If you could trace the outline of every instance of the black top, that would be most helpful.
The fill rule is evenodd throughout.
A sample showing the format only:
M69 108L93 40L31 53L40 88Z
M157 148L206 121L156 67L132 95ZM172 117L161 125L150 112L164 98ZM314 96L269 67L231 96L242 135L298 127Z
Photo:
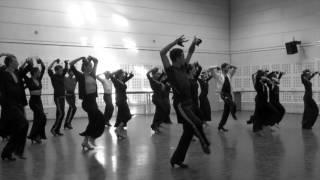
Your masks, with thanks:
M308 80L305 76L304 78L304 75L301 75L301 80L305 88L305 93L307 94L311 94L312 96L312 82L311 82L309 78Z
M197 106L199 105L198 100L198 90L199 86L196 79L190 79L189 82L190 80L191 90L190 88L191 92L192 98L193 103Z
M116 98L116 103L121 103L126 101L127 100L127 96L126 92L127 86L125 83L132 78L133 78L134 75L130 73L130 74L125 77L123 81L120 80L114 77L114 75L110 76L111 80L113 83L115 88Z
M65 95L65 91L64 82L65 74L67 73L68 69L65 67L63 71L63 74L62 75L54 74L51 68L50 70L49 68L48 73L51 80L52 85L54 89L54 97L66 96Z
M21 68L17 70L14 72L17 78L18 82L16 83L11 74L5 70L1 72L0 84L2 96L2 104L6 106L11 105L16 105L23 106L27 105L27 101L25 91L23 79L23 78L31 69L32 67L33 66L29 65L25 68Z
M226 94L231 94L231 87L230 80L227 75L225 75L225 79L221 90L221 93Z
M86 96L84 95L89 95L86 92L86 87L85 78L84 74L80 72L76 69L74 65L71 65L70 69L72 70L79 84L78 83L79 93L79 99L82 99ZM90 76L96 80L96 72L95 67L94 69L90 74ZM98 95L97 90L94 94L96 98Z
M24 76L24 79L28 89L29 89L29 91L37 90L41 90L42 88L42 82L41 82L45 71L45 67L43 64L41 68L40 77L37 79L39 83L40 84L36 84L31 76L31 78L27 77L29 76Z
M207 79L198 79L199 85L200 83L200 88L201 90L199 98L200 97L207 97L209 89L209 85L208 81L212 78L211 77Z
M272 90L269 90L269 98L271 103L278 103L280 102L279 97L279 87L280 86L276 85L271 89L272 88L268 88Z
M257 97L259 97L259 99L266 101L268 100L268 91L264 83L260 82L261 81L256 81L255 85L254 86L255 89L257 93Z
M173 98L178 102L186 101L188 100L192 100L191 89L191 87L187 72L185 66L179 68L172 66L169 67L165 69L168 78L168 82L169 82L173 90L173 94L174 94Z
M153 90L153 94L152 98L154 98L161 99L162 89L162 83L158 81L157 81L148 74L147 77L149 81L151 89Z

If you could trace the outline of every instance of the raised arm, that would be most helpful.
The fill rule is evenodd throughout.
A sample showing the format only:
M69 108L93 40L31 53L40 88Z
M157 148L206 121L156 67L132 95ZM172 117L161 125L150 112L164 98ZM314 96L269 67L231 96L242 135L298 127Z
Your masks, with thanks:
M165 70L166 69L170 67L170 62L168 56L167 58L167 54L170 50L171 49L176 45L178 44L183 46L183 43L188 41L184 38L184 35L181 36L177 39L166 46L160 51L160 56Z
M49 76L52 76L53 74L52 68L54 65L54 64L59 62L60 60L61 59L57 59L53 61L52 61L48 67L48 72Z
M233 77L236 72L237 68L236 66L231 65L229 71L231 77Z
M27 58L23 64L19 67L19 71L18 72L19 76L23 78L26 78L27 73L30 72L33 67L33 63L32 58Z
M78 58L74 60L73 60L69 63L71 71L73 72L77 80L79 80L79 78L81 74L76 68L75 65L76 63L82 60L86 60L86 58L84 57L80 57Z
M94 57L90 56L88 58L89 61L93 61L94 64L92 73L95 77L96 75L96 74L98 63L98 59Z
M195 36L189 48L188 53L186 59L186 63L189 64L192 56L195 50L196 42L197 42L197 38Z
M127 82L128 81L135 76L134 75L132 72L128 74L126 74L125 80L124 78L123 82Z
M63 76L65 76L68 71L69 67L68 69L68 60L65 60L64 62L65 66L63 70Z
M312 73L312 74L309 78L308 80L310 80L317 74L319 74L318 70L317 72Z
M152 78L151 75L152 72L156 72L159 70L157 69L159 68L155 67L151 69L146 73L146 75L148 79Z
M38 60L37 58L37 63L41 65L40 78L39 76L40 82L42 80L45 70L45 66L42 60L39 58Z
M202 68L197 62L196 65L196 70L195 79L198 79L199 75L200 76L202 69Z

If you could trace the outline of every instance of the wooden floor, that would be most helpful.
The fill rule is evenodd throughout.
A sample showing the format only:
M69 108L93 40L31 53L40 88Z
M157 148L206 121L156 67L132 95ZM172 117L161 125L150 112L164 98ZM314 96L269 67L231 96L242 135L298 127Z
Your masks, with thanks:
M319 147L320 127L318 122L312 131L302 131L300 127L301 115L286 115L279 129L272 133L267 130L268 135L264 137L257 137L252 134L252 129L244 123L252 113L244 112L238 114L238 122L230 118L226 127L231 131L227 133L217 133L217 124L220 119L221 113L213 113L213 120L205 130L212 144L212 155L203 155L198 141L193 141L188 152L186 163L190 165L190 169L172 169L169 165L169 160L178 142L181 132L181 127L175 123L171 125L163 125L162 134L158 135L153 134L150 129L151 116L136 116L129 122L127 131L128 139L124 140L117 140L113 128L106 128L104 135L97 140L98 149L88 152L83 152L80 146L82 139L78 134L87 124L86 120L77 119L73 122L75 130L64 130L64 137L52 137L48 132L48 140L40 145L31 144L27 141L26 152L27 160L19 160L15 162L0 161L0 180L101 180L195 180L199 179L204 180L221 180L225 179L232 180L291 179L309 179L320 179L320 162ZM53 122L49 120L47 130L51 127ZM0 143L0 148L3 148L4 143ZM172 121L176 121L174 116Z

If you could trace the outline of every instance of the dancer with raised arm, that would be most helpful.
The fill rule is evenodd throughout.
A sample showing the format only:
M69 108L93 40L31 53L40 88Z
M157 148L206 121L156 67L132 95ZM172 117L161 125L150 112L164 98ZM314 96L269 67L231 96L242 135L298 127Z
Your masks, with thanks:
M89 58L81 57L76 59L70 62L70 68L73 72L79 84L78 89L79 87L79 97L82 101L82 106L83 110L87 112L89 122L84 132L79 134L85 138L82 143L82 147L85 151L85 149L90 150L94 149L95 143L95 139L99 137L103 134L104 130L104 125L105 121L102 113L99 109L97 104L96 99L98 95L97 91L96 72L97 67L98 63L98 59L91 56L87 57ZM75 64L82 60L81 72L76 69ZM91 62L93 62L93 67Z
M32 66L32 60L29 58L22 64L20 69L18 70L19 63L14 55L9 54L5 54L5 60L4 60L6 67L5 71L0 75L2 75L0 83L1 91L3 96L2 103L2 110L6 115L2 121L5 121L4 125L6 126L0 129L6 129L10 138L6 145L3 149L1 156L3 160L13 161L17 160L12 156L14 154L21 159L25 159L24 155L24 151L28 129L28 123L25 114L24 108L27 104L27 102L23 80L23 78L27 72L31 70Z
M33 67L31 71L30 70L31 77L25 76L24 77L25 82L28 89L29 89L30 95L29 105L31 110L33 111L33 124L31 130L29 134L28 139L30 139L32 143L34 142L40 144L42 139L47 139L46 137L45 128L47 120L47 118L44 112L43 106L41 98L42 90L42 80L45 70L45 66L43 62L40 58L36 58L36 62L41 65L41 70L37 67Z
M198 79L198 81L200 85L200 89L201 91L199 96L200 108L203 118L205 124L207 125L207 122L210 121L211 121L211 108L209 100L207 96L208 96L209 88L209 82L212 77L212 76L208 71L204 71Z
M51 132L53 136L61 136L63 135L60 131L63 119L64 119L65 113L65 88L64 84L65 74L67 73L68 69L68 65L67 61L63 62L65 63L65 68L64 68L60 65L56 65L54 68L55 73L54 74L52 69L54 65L59 63L61 59L56 59L50 64L48 68L48 72L54 91L54 101L56 105L56 120L53 126L50 131Z
M303 97L304 105L304 109L302 123L302 128L308 130L312 129L312 128L316 121L319 113L319 109L318 106L313 98L312 84L311 80L315 75L319 74L319 72L315 72L313 73L308 69L307 69L303 71L301 77L302 84L303 84L305 88L305 92Z
M210 144L205 135L202 126L202 122L195 112L191 92L191 87L188 74L186 67L189 63L194 52L196 44L200 41L196 37L191 44L186 59L184 56L183 50L179 48L172 49L175 45L179 45L183 46L183 43L188 41L182 36L177 39L163 48L160 52L161 59L166 73L168 77L168 80L173 89L174 96L173 101L174 107L177 114L178 122L183 124L183 133L180 139L178 146L173 155L170 162L170 163L173 168L176 164L182 168L188 168L188 165L184 164L185 157L193 136L196 135L199 139L203 150L206 154L210 154ZM172 66L167 55L170 50L169 54L172 64Z
M116 96L116 104L118 108L118 111L115 125L114 125L116 128L115 132L116 132L118 138L122 138L121 139L126 137L124 128L127 124L127 123L132 117L127 100L127 91L126 93L127 87L126 82L130 80L130 79L134 77L133 73L129 73L125 72L121 69L120 69L111 74L110 78L115 88Z
M112 100L112 82L110 79L111 73L108 71L107 71L103 74L104 76L104 78L101 78L98 74L97 78L101 83L103 85L104 93L103 100L104 98L105 106L104 116L105 118L105 125L109 127L111 126L110 121L112 117L114 109L114 106Z
M64 128L65 129L73 129L72 125L72 121L77 110L76 103L75 90L77 83L77 81L72 70L70 68L68 71L68 77L65 77L64 82L66 93L66 100L69 106L69 107L65 121Z

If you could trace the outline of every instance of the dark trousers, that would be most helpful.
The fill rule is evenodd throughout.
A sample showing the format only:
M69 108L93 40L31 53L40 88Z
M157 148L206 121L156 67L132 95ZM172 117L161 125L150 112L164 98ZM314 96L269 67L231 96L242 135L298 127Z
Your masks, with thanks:
M104 97L105 107L104 115L105 119L105 124L109 124L109 122L112 117L114 110L114 106L112 102L112 95L110 94L104 94L103 99Z
M117 127L122 123L125 127L127 123L131 118L132 116L128 105L126 101L120 101L122 102L117 102L118 111L116 120L115 127Z
M166 121L164 120L168 121L168 108L163 100L158 97L153 97L152 102L154 103L155 107L155 113L153 118L153 122L152 123L151 128L158 128L162 122ZM170 111L169 112L170 114Z
M230 96L230 94L226 95L221 95L222 100L223 98L224 104L224 109L221 120L219 124L219 128L223 128L227 121L230 113L231 113L234 118L235 118L236 108L235 102L234 104L231 94Z
M10 137L8 142L4 148L2 152L3 157L4 156L9 156L13 153L17 154L18 155L23 155L26 142L26 138L28 130L28 126L29 126L25 116L24 108L25 107L21 106L10 105L10 107L6 107L8 113L7 117L8 123L6 128L10 129Z
M192 103L188 103L184 104L180 103L174 103L174 107L177 114L177 117L181 119L180 120L178 119L179 122L182 122L183 126L183 133L181 137L177 147L172 157L171 156L171 161L177 163L182 163L185 159L186 154L190 144L192 140L193 135L195 135L199 138L202 148L203 148L210 145L210 144L205 135L203 131L202 125L202 121L196 115L193 110Z
M304 108L302 124L302 128L307 129L311 129L316 121L319 113L319 109L318 106L312 97L312 95L310 94L305 94L303 99L304 101Z
M65 115L65 97L63 96L59 97L55 97L54 100L54 101L56 105L56 120L52 128L53 131L57 133L61 132L60 131L60 130L62 123L63 120Z
M75 94L69 94L67 95L66 96L66 100L69 106L65 122L64 126L71 126L71 123L77 110L75 96Z
M200 104L200 108L203 118L204 121L211 121L211 108L210 103L207 97L208 96L200 96L199 98Z
M29 136L29 138L33 139L36 138L46 139L45 127L46 125L47 119L43 109L43 106L42 101L40 96L31 96L30 98L29 105L34 115L33 123Z
M88 124L85 131L82 133L80 134L83 136L87 136L93 138L97 138L101 136L103 134L104 130L104 125L105 121L104 117L102 113L99 109L96 101L96 97L95 94L89 94L91 95L86 95L83 99L82 106L83 110L87 112L88 116L89 123Z

